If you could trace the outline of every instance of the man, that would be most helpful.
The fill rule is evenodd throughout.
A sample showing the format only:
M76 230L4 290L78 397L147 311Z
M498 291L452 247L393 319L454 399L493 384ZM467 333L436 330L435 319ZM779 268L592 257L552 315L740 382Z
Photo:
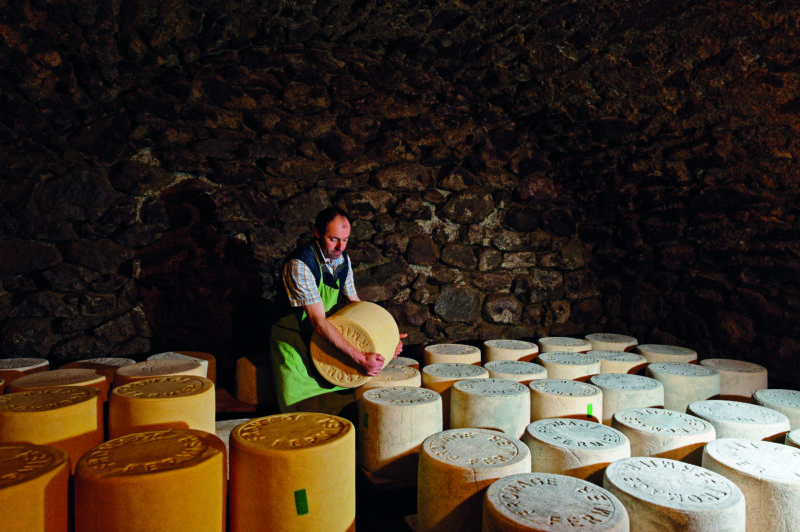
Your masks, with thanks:
M271 332L271 356L279 404L281 412L311 411L339 414L354 402L353 390L331 385L318 373L310 357L309 346L312 333L316 332L344 354L361 366L368 375L373 376L382 370L384 357L377 353L362 353L350 344L326 318L326 314L338 301L341 294L349 302L359 301L354 285L351 264L345 251L351 231L351 222L343 210L332 207L319 212L314 225L315 240L301 247L291 254L283 268L283 280L288 303L284 301L285 313L273 326ZM401 342L396 350L395 357L402 350Z

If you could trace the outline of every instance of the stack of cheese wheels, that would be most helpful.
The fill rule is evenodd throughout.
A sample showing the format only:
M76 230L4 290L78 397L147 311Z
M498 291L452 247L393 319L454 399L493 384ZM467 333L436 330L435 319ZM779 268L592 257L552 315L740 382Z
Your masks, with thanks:
M535 359L538 355L538 346L533 343L520 340L497 339L484 341L484 364L492 361L513 360L529 362Z
M611 424L613 416L618 410L635 407L664 407L664 389L662 384L654 379L636 375L611 373L592 376L589 382L602 390L603 396L603 417L602 422L607 425Z
M587 340L568 337L541 337L538 342L540 353L553 352L587 352L592 349L592 344Z
M187 429L170 429L137 433L110 440L96 447L84 455L77 465L75 476L75 532L105 532L178 531L219 532L225 529L226 482L225 477L225 445L216 435L202 431Z
M784 442L785 444L793 447L800 448L800 429L794 429L787 433Z
M768 373L765 367L753 363L739 360L715 358L700 360L700 365L719 371L721 380L720 389L720 398L745 402L749 402L754 392L768 388Z
M164 376L194 376L203 377L204 371L201 362L186 360L145 360L145 361L121 367L115 372L113 384L116 387L140 380Z
M348 304L327 319L351 345L363 353L377 353L383 356L383 367L385 367L393 357L400 340L397 324L389 312L374 303L363 301ZM310 347L310 356L320 375L332 384L348 388L355 388L365 383L370 378L359 365L325 340L316 332L312 335Z
M619 460L609 465L606 469L603 486L617 497L627 509L630 518L631 530L654 532L672 531L676 532L745 531L745 497L735 484L723 476L698 466L663 458L643 457L632 457ZM770 530L766 528L754 528L750 530Z
M316 413L294 413L256 418L235 428L231 434L230 491L230 532L276 530L306 532L312 530L355 531L355 494L356 443L354 427L350 422L340 417Z
M613 461L631 456L629 441L622 433L610 427L583 419L551 418L531 422L526 429L523 440L531 451L532 471L559 474L584 479L600 485L606 467Z
M251 404L277 407L278 404L271 359L270 355L253 355L237 359L236 365L235 388L235 396L238 401Z
M784 389L765 389L754 392L752 399L753 403L775 410L784 414L789 418L791 429L800 428L800 391Z
M577 380L586 381L590 376L600 374L600 361L595 357L589 354L573 352L547 352L541 354L538 359L540 364L547 370L548 378L556 379Z
M625 434L631 445L631 456L648 456L673 459L697 465L701 464L702 450L706 443L716 438L716 431L710 423L691 415L670 410L642 407L619 410L613 416L612 427Z
M454 429L459 428L483 428L497 430L509 436L521 438L530 420L530 391L528 387L518 382L501 379L484 378L463 380L454 384L451 394L450 427Z
M109 437L114 438L137 432L162 428L186 428L206 431L211 433L215 432L216 401L214 384L205 377L177 375L138 380L116 388L112 391L109 408Z
M96 388L100 393L101 400L106 400L110 387L110 381L105 375L98 371L90 369L71 368L73 369L60 369L30 374L17 378L8 386L7 393L50 388L60 386L83 386Z
M549 418L570 417L588 419L599 423L602 419L602 391L594 385L573 380L553 379L535 380L528 384L531 391L531 421Z
M424 366L442 363L457 363L477 365L481 366L481 352L479 348L472 346L460 344L436 344L425 347L424 352Z
M39 358L10 358L8 359L0 359L0 379L4 380L7 384L11 382L17 378L28 374L49 371L49 364L48 360Z
M419 370L419 362L413 358L398 356L390 360L389 365L406 366Z
M492 532L496 531L525 532L544 531L551 532L572 531L578 528L600 532L627 532L629 528L629 518L626 509L618 499L608 491L588 481L563 475L537 472L510 475L497 480L488 489L484 498L483 519L483 531Z
M797 503L800 498L800 449L776 443L736 438L726 438L713 441L706 445L703 455L703 467L721 475L736 484L744 494L746 501L746 530L759 531L778 531L783 532L796 530L800 516L800 507Z
M661 362L648 364L646 371L647 376L660 381L664 388L664 408L684 413L689 404L695 401L718 397L720 390L720 375L716 370L698 365L678 362Z
M164 352L152 355L147 358L147 360L174 360L191 361L199 363L202 367L201 372L201 376L208 378L208 372L209 362L207 360L192 356L170 351L171 352Z
M70 528L69 512L71 503L69 499L70 461L67 453L54 447L20 443L13 444L0 444L0 529L8 531L33 532L67 532Z
M485 363L484 368L488 370L490 378L495 378L511 380L524 384L528 384L532 381L547 378L547 372L545 368L537 364L530 362L510 360L498 360Z
M362 396L360 406L360 421L361 429L358 433L359 443L357 457L360 467L369 472L383 477L408 479L416 477L420 446L426 437L443 430L441 396L435 392L423 388L402 386L391 386L367 390Z
M633 337L625 335L609 333L593 333L585 336L585 339L589 341L592 346L592 350L603 351L608 351L623 352L635 348L638 344L638 340Z
M105 375L109 382L113 382L114 375L119 367L136 363L134 359L110 357L102 357L70 362L61 366L61 369L82 368L95 370Z
M741 438L757 440L782 441L790 430L790 425L788 417L781 413L766 407L736 401L718 400L704 400L691 403L687 409L687 413L705 420L714 426L717 438Z
M629 352L603 351L593 350L586 353L597 358L600 362L600 374L621 373L626 373L635 374L646 367L647 361L641 354Z
M443 419L445 428L449 428L451 387L460 380L469 379L488 378L489 374L488 370L479 366L469 364L455 363L438 363L423 367L422 374L422 384L424 388L437 392L442 397Z
M60 448L69 454L73 468L80 456L104 441L104 428L101 402L98 389L88 387L66 386L19 392L0 396L0 442L26 442Z
M697 352L691 349L677 346L657 344L645 344L637 346L636 351L647 359L648 363L672 362L691 363L696 363L698 357Z
M421 375L419 371L409 366L390 365L383 368L383 370L359 387L355 389L355 397L357 401L361 399L363 393L370 389L388 386L404 386L417 387L421 386Z
M505 436L495 431L472 428L463 428L444 431L430 436L424 440L420 450L417 490L417 523L419 532L438 531L480 531L482 519L482 505L486 490L496 480L509 475L531 471L530 451L519 439Z

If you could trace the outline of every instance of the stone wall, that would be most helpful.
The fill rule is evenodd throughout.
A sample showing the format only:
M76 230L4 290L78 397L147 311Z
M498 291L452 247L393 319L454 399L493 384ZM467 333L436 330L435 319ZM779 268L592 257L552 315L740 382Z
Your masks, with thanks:
M240 355L264 352L284 255L310 236L309 223L325 205L342 206L356 219L350 248L361 296L391 310L412 345L505 337L526 338L605 331L633 334L642 342L672 343L696 348L702 357L730 357L762 363L778 381L800 384L794 361L800 336L800 221L798 215L799 8L786 2L658 1L395 3L245 2L202 2L0 2L0 203L0 348L3 356L41 356L60 361L106 355L139 357L172 348L216 353L223 374Z

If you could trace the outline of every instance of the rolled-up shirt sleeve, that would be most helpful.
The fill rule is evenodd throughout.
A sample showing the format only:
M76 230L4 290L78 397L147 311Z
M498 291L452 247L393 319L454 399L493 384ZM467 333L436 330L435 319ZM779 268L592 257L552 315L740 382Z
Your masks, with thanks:
M284 265L283 280L287 291L289 302L292 307L297 307L317 303L322 301L318 288L315 283L315 279L313 274L306 264L297 259L291 259Z
M348 271L344 286L344 291L345 295L349 297L353 296L357 296L356 290L353 278L353 274L352 267L348 256L348 265L347 263Z

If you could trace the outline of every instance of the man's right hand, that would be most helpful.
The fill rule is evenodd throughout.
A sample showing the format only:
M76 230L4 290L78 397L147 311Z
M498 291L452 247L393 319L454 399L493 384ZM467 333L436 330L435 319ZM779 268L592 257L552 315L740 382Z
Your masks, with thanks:
M368 376L375 376L383 369L384 363L384 357L377 353L361 353L356 362L360 364Z

